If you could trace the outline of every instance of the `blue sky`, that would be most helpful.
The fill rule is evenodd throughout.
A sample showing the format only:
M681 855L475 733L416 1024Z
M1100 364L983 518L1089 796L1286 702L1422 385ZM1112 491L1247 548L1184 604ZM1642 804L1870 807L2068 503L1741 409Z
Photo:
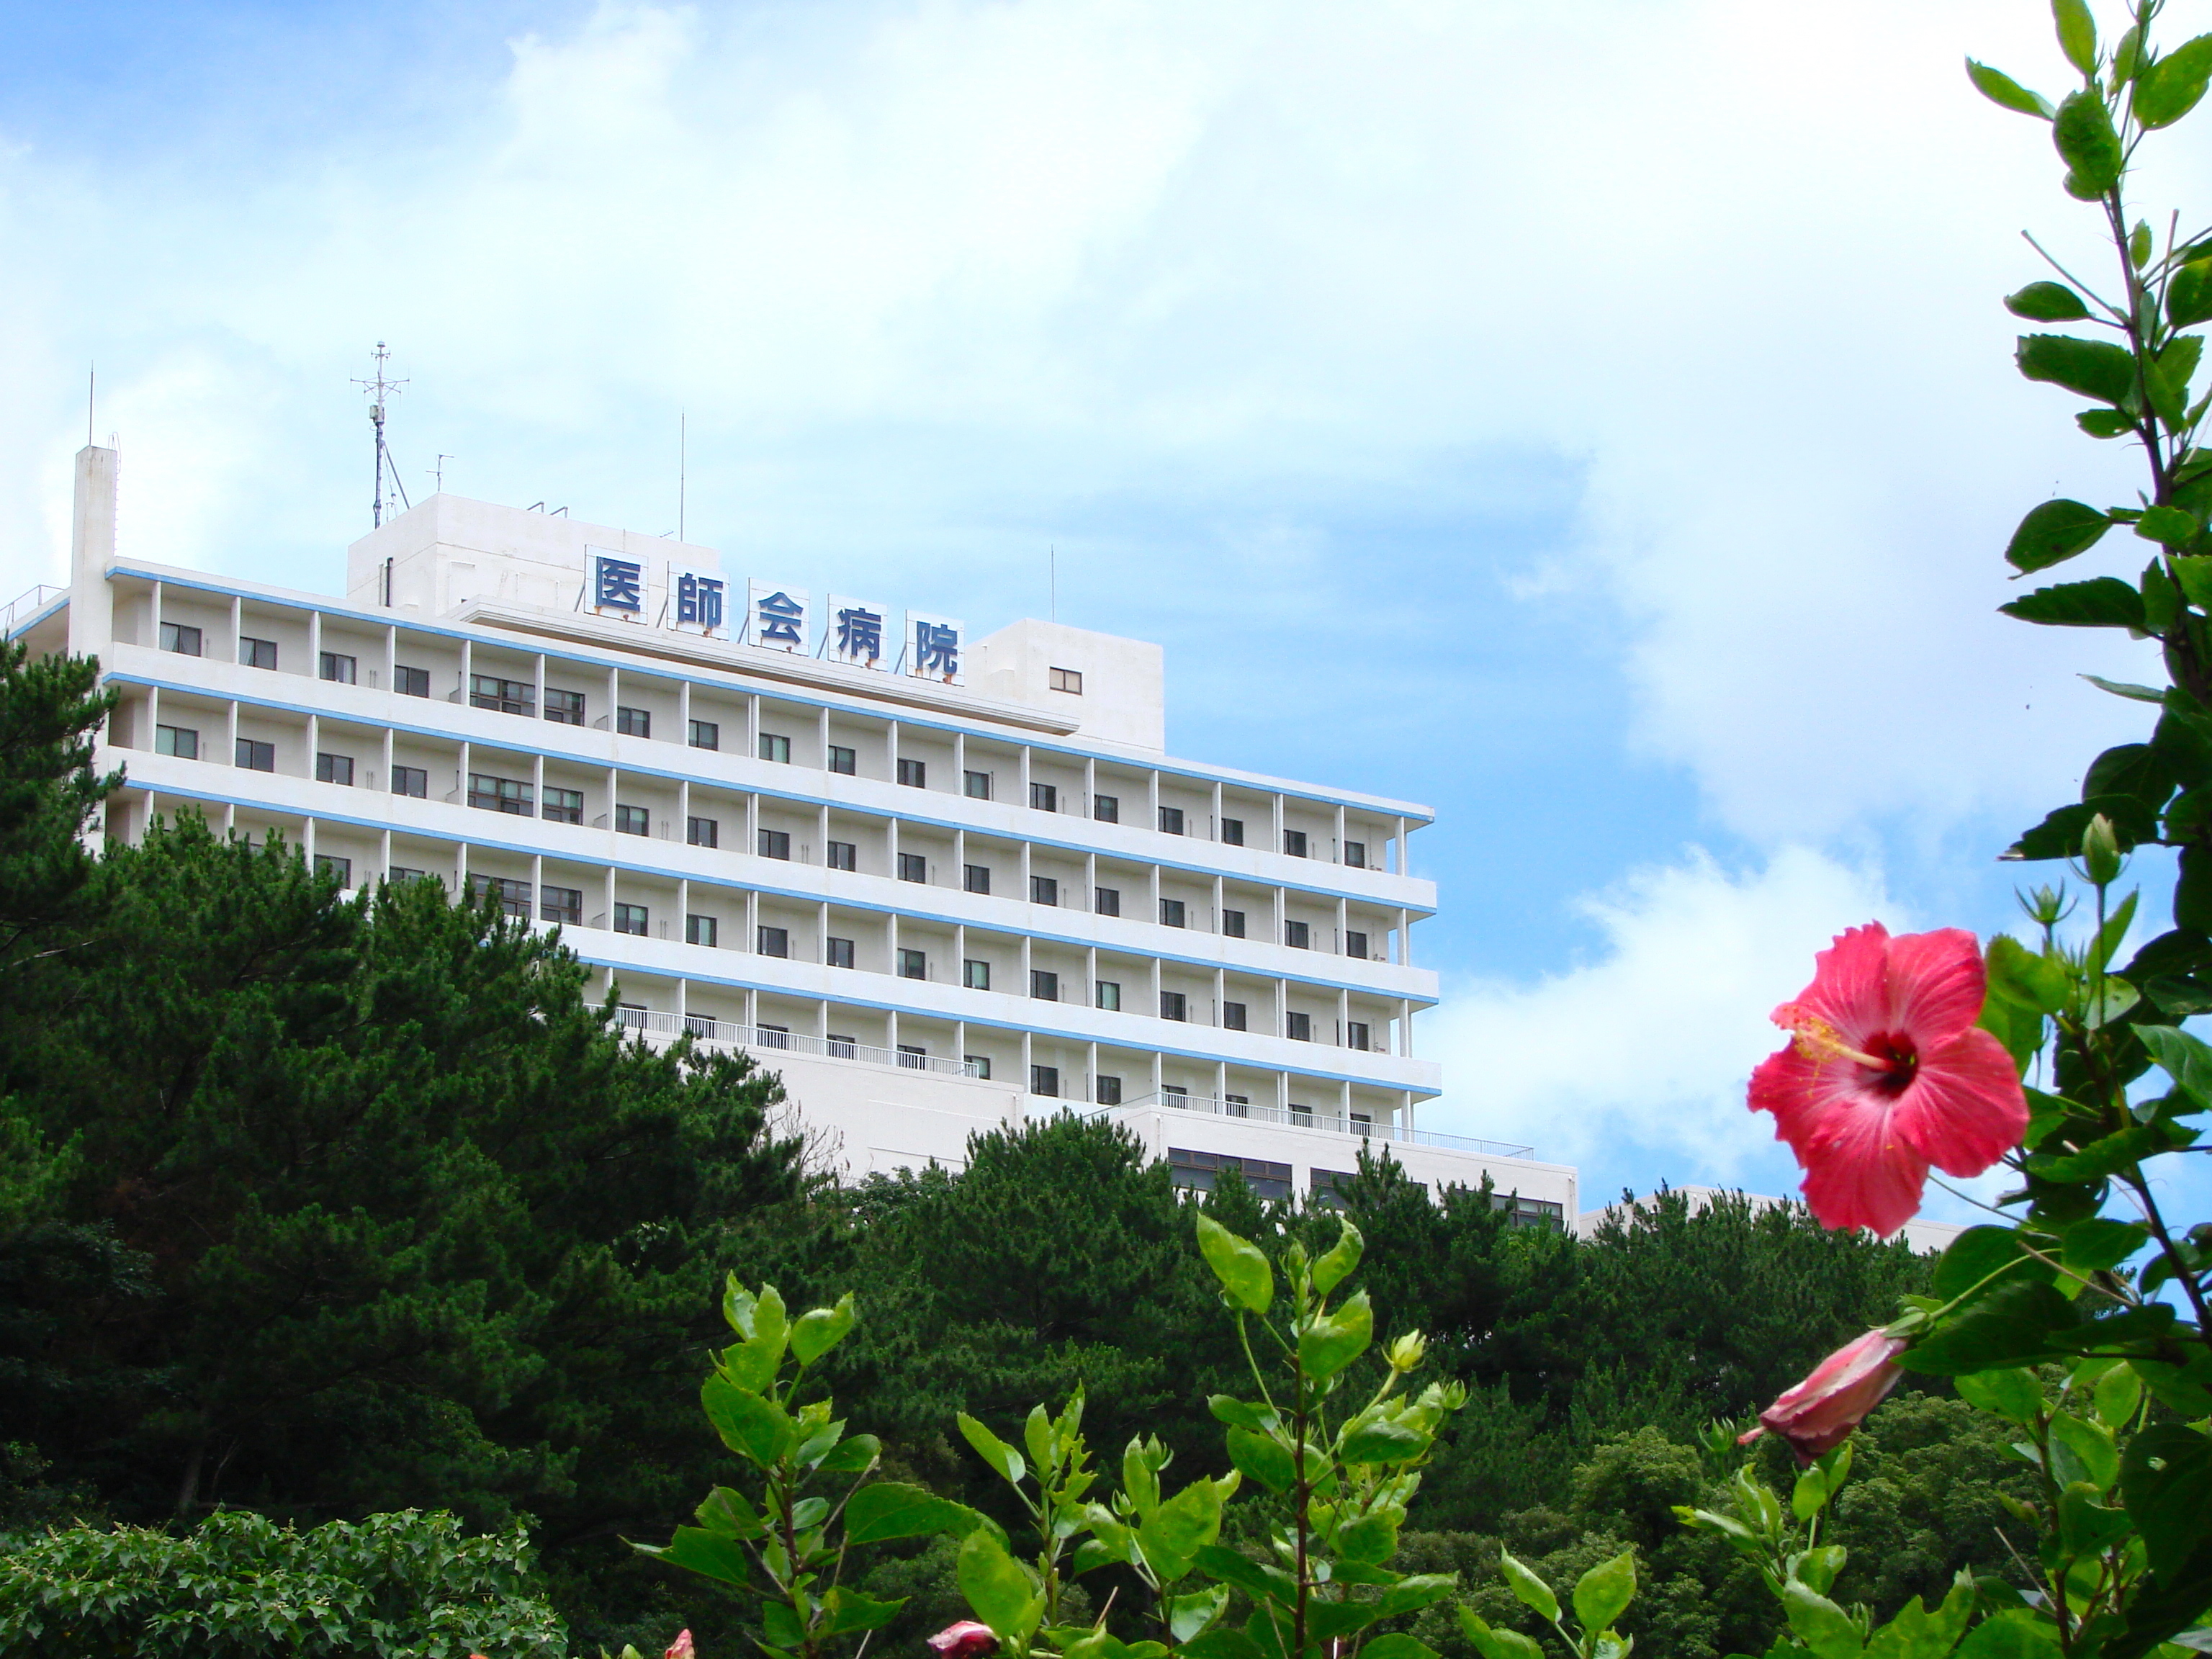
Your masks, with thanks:
M690 422L688 531L739 572L895 597L990 625L1042 609L1054 549L1062 620L1164 641L1177 752L1433 802L1440 822L1416 842L1443 904L1419 945L1447 988L1424 1044L1448 1069L1429 1127L1524 1141L1584 1169L1586 1194L1711 1180L1787 1191L1794 1175L1741 1092L1818 947L1845 925L2006 927L2012 878L1992 855L2140 721L2075 676L2145 673L2125 645L2008 623L1999 548L2021 510L2057 489L2091 499L2133 487L2118 457L2073 434L2063 399L2013 378L2002 294L2033 276L2023 224L2087 257L2094 226L2064 202L2043 133L1976 99L1958 67L1968 50L2056 85L2048 21L2031 0L1886 0L1826 13L1734 0L1148 3L1098 0L599 6L14 5L0 84L0 587L58 576L88 362L100 364L98 432L122 446L125 544L139 556L333 590L367 512L368 346L392 344L395 452L418 493L441 452L449 489L656 532L675 527L678 415ZM2205 201L2202 167L2148 178L2162 199Z

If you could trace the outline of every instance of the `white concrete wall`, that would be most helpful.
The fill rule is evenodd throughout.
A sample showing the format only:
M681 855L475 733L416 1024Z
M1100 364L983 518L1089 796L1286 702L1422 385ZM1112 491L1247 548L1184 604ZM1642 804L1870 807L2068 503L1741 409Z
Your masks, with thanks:
M1077 716L1083 738L1156 753L1164 753L1164 651L1161 646L1030 618L1015 622L972 646L970 679L988 696L1052 708ZM1070 669L1082 675L1081 694L1051 690L1050 670Z

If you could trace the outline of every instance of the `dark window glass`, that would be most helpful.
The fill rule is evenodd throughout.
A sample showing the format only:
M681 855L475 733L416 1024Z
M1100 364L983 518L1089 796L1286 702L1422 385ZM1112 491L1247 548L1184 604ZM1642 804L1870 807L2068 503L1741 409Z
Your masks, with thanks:
M708 817L687 816L687 844L716 848L719 845L719 822Z
M854 941L849 939L830 937L826 941L826 963L830 967L844 969L854 968Z
M719 750L719 723L697 720L691 720L689 726L689 742L690 746L708 750Z
M528 684L494 676L471 674L470 682L471 704L474 708L526 716L534 714L534 689Z
M1050 1097L1056 1097L1060 1091L1058 1067L1033 1064L1030 1069L1030 1093Z
M398 694L426 698L430 696L430 672L424 668L401 665L395 668L395 690Z
M544 718L550 721L579 726L586 724L586 697L583 692L548 688L544 693Z
M470 775L467 803L471 807L515 815L529 816L533 804L532 787L525 781L473 773Z
M992 775L988 772L968 770L963 773L964 793L968 798L988 800L992 799Z
M354 684L357 683L357 661L353 655L330 652L319 653L319 678L323 680L339 684Z
M973 894L988 895L991 892L991 871L985 866L969 864L963 866L963 890Z
M1186 911L1184 901L1164 898L1159 901L1159 919L1162 925L1180 929L1186 926Z
M1030 899L1032 902L1043 905L1056 906L1059 902L1057 880L1052 877L1033 876L1030 879Z
M1348 840L1343 843L1343 863L1348 866L1364 868L1367 866L1365 842Z
M541 803L541 816L547 820L579 824L583 821L584 798L581 791L549 786L544 788Z
M718 917L693 914L686 917L686 942L694 945L714 947L718 945L719 930Z
M1175 807L1163 806L1158 809L1159 828L1163 833L1177 836L1185 834L1183 809Z
M969 1054L964 1057L965 1063L971 1068L975 1076L981 1080L988 1080L992 1075L990 1057L984 1055Z
M902 786L921 788L926 787L927 768L924 761L902 758L897 762L896 771L897 782Z
M1224 1030L1248 1030L1248 1006L1242 1002L1224 1001L1222 1012L1222 1023Z
M428 873L422 870L395 866L388 870L386 878L387 882L394 884L423 878Z
M1171 1184L1188 1190L1211 1191L1220 1171L1236 1170L1255 1197L1287 1200L1291 1194L1291 1168L1287 1164L1251 1158L1171 1147L1168 1155Z
M856 751L853 747L834 744L829 746L829 771L836 774L852 775L856 773Z
M1100 1075L1095 1080L1096 1103L1109 1106L1120 1105L1122 1100L1122 1080L1119 1076Z
M857 869L857 848L855 843L832 840L826 843L828 867L848 872Z
M527 920L530 915L532 901L532 886L528 881L513 878L504 878L473 874L471 878L471 890L479 899L489 895L506 915Z
M647 836L650 833L650 810L641 806L617 805L614 827L617 833Z
M1224 817L1220 822L1220 841L1225 844L1241 846L1244 844L1244 826L1242 820Z
M352 757L328 753L318 753L316 762L316 778L319 781L351 787L355 780L355 764Z
M968 959L963 962L963 985L968 988L988 991L991 987L990 964L987 960Z
M898 952L897 970L899 976L914 980L922 980L927 978L927 959L925 951L914 949L901 949Z
M234 764L240 768L265 772L274 772L275 753L272 743L240 738L235 742Z
M1284 838L1284 851L1287 855L1302 858L1308 856L1308 840L1304 830L1285 830Z
M1347 930L1344 935L1346 956L1364 960L1370 957L1368 936L1364 931Z
M1121 1006L1120 983L1102 981L1097 982L1095 988L1095 1005L1102 1011L1119 1011Z
M1118 823L1118 798L1111 795L1100 794L1093 796L1093 817L1097 821L1109 823Z
M160 646L162 650L196 657L203 654L203 631L198 627L164 622L160 626Z
M1032 782L1030 788L1030 805L1033 809L1048 812L1056 812L1058 808L1056 787L1049 783Z
M1286 920L1285 925L1285 944L1291 948L1305 949L1310 948L1310 927L1305 921Z
M396 764L392 772L391 793L422 799L427 793L427 769Z
M1371 1049L1370 1030L1368 1022L1353 1021L1346 1023L1346 1047L1364 1051Z
M789 957L789 937L787 929L763 924L757 927L757 952L763 956L782 958Z
M352 884L350 860L342 856L319 854L315 860L315 870L318 876L333 878L340 888L350 888Z
M1118 917L1121 914L1121 896L1119 890L1103 887L1094 889L1094 910L1096 914Z
M759 759L773 763L789 763L791 747L789 737L763 732L758 734Z
M926 883L927 879L927 860L925 854L901 853L899 856L899 878L903 881L915 883Z
M789 832L763 828L757 830L757 853L760 857L785 860L791 859Z
M1164 1019L1180 1022L1188 1021L1187 995L1183 993L1164 991L1160 994L1160 1017Z
M155 752L182 758L195 759L198 758L198 733L196 729L166 726L156 726Z
M1311 1042L1311 1018L1309 1013L1291 1010L1286 1015L1286 1036L1291 1040Z
M275 671L278 665L278 644L275 641L241 636L240 642L239 660L241 665L258 669Z
M582 890L547 884L539 889L539 916L542 921L572 926L580 926L582 920Z
M648 909L647 906L618 902L614 908L614 932L640 936L647 934L649 928Z
M1030 994L1033 999L1055 1001L1059 1000L1059 977L1056 972L1032 969L1030 975Z
M1246 915L1242 910L1224 909L1221 914L1221 933L1227 937L1246 938Z
M648 738L651 734L651 713L647 709L633 707L617 707L615 730L619 734Z

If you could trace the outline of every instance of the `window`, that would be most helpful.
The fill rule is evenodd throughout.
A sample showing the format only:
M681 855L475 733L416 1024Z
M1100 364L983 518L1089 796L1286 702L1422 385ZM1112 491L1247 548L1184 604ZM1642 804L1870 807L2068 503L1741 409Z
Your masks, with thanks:
M197 627L164 622L160 626L160 648L165 651L198 657L203 654L203 631Z
M1286 1015L1286 1036L1291 1040L1311 1042L1311 1018L1310 1013L1291 1010Z
M1291 1196L1292 1170L1288 1164L1233 1155L1170 1147L1168 1156L1171 1183L1178 1188L1200 1191L1212 1190L1220 1173L1236 1171L1255 1197L1285 1200Z
M1059 902L1057 880L1051 877L1032 876L1030 879L1030 899L1033 903L1056 907Z
M787 1026L762 1024L755 1027L757 1047L787 1049L791 1045L789 1040L790 1032Z
M927 958L924 951L902 948L897 954L897 970L899 976L913 980L925 980L927 976Z
M1222 1006L1222 1024L1224 1029L1242 1031L1249 1030L1247 1005L1239 1001L1224 1001Z
M424 668L400 665L396 667L394 690L398 694L425 698L430 696L430 672Z
M927 768L924 761L902 758L896 763L896 781L902 786L920 788L927 787Z
M638 805L617 805L614 828L617 833L643 836L650 834L651 820L649 809Z
M987 960L968 959L963 962L963 984L966 988L987 991L991 988L991 965Z
M316 758L316 777L318 781L351 787L355 781L355 763L350 757L319 752Z
M718 918L711 915L691 914L687 915L685 937L687 944L699 946L714 947L717 945L719 934Z
M829 770L833 773L848 775L856 775L856 750L851 747L830 744L829 747Z
M1226 1094L1224 1097L1226 1115L1238 1117L1249 1117L1249 1097L1237 1094Z
M1246 938L1246 917L1243 910L1224 909L1221 913L1221 933L1226 937Z
M581 926L583 890L546 884L539 888L539 916L542 921L572 926Z
M912 1069L921 1070L927 1068L927 1051L925 1046L900 1044L897 1048L897 1062L900 1066Z
M764 732L758 733L759 758L764 761L782 763L789 763L791 749L790 740L787 737Z
M351 860L341 856L318 854L314 861L316 876L333 879L340 888L349 889L352 887Z
M274 641L241 636L239 644L239 661L240 665L258 669L274 671L278 667L278 643Z
M1244 845L1244 827L1243 820L1225 817L1220 820L1219 831L1219 840L1225 844L1241 846Z
M577 824L583 823L584 798L581 791L549 786L544 788L541 803L542 817L547 820Z
M466 803L471 807L514 815L529 816L533 804L532 787L529 783L489 775L471 774Z
M1100 981L1096 982L1094 988L1095 1006L1102 1011L1118 1012L1121 1006L1121 988L1118 982Z
M1347 841L1343 843L1343 863L1349 867L1367 868L1366 848L1364 842Z
M963 890L972 894L988 895L991 890L991 872L988 866L968 864L963 866Z
M991 1060L988 1055L969 1054L963 1057L965 1064L972 1069L973 1075L981 1080L988 1080L991 1077Z
M1098 915L1117 916L1121 915L1121 896L1119 890L1100 887L1094 890L1094 912Z
M324 681L348 684L357 684L357 661L353 655L328 652L319 653L319 678Z
M1083 676L1079 671L1052 666L1048 671L1048 690L1080 696L1083 690Z
M1303 858L1308 856L1308 843L1306 833L1301 830L1285 830L1284 836L1284 852L1290 856Z
M156 726L155 748L155 753L183 758L198 759L198 734L196 729L161 725Z
M1158 826L1161 832L1179 836L1185 833L1185 821L1182 808L1163 806L1158 809Z
M240 768L264 772L273 772L275 769L275 754L273 743L240 738L235 741L234 764Z
M1164 898L1159 901L1159 919L1161 925L1178 928L1186 927L1186 903L1182 900Z
M1346 1047L1364 1051L1371 1050L1370 1029L1368 1022L1351 1021L1346 1024Z
M1347 956L1364 960L1370 957L1368 935L1364 931L1347 930L1344 936L1345 945L1344 953Z
M651 737L651 712L642 708L618 706L616 712L615 731L619 734L643 738Z
M1122 1103L1122 1080L1119 1076L1100 1075L1094 1079L1094 1089L1097 1103L1108 1106L1117 1106Z
M1048 812L1057 812L1058 807L1056 787L1048 783L1032 782L1030 788L1030 804L1032 809Z
M1109 823L1119 823L1118 797L1101 794L1093 796L1093 817L1096 821Z
M715 819L690 815L686 820L687 830L687 844L713 848L719 847L719 822Z
M834 968L852 969L855 964L854 939L831 937L826 939L825 961L827 965Z
M825 1048L830 1057L849 1059L854 1058L857 1051L857 1039L849 1035L831 1034L825 1038Z
M424 878L427 873L422 870L394 866L386 872L386 881L391 884Z
M543 718L549 721L578 726L586 726L586 700L584 692L548 688L544 692Z
M830 840L826 844L828 868L852 872L857 869L857 846L853 842Z
M495 676L472 674L470 680L471 704L473 708L526 716L534 714L534 690L530 684Z
M992 799L992 774L984 771L967 770L963 772L963 791L966 798L987 800Z
M689 722L689 746L708 750L719 750L719 723L694 719Z
M532 884L523 880L472 874L471 878L471 893L480 900L489 896L507 916L527 920L530 913L532 899Z
M1310 1170L1310 1195L1314 1205L1332 1209L1342 1209L1345 1200L1341 1191L1358 1178L1355 1172L1330 1170L1315 1168Z
M1556 1202L1522 1198L1516 1194L1492 1194L1491 1200L1492 1209L1507 1212L1509 1227L1541 1226L1557 1228L1564 1224L1563 1206Z
M901 853L898 858L898 875L902 881L926 884L927 880L927 860L925 854Z
M420 799L427 796L427 769L396 764L392 770L391 793Z
M789 933L787 928L762 924L757 927L757 953L765 957L787 958L789 955Z
M1056 972L1032 969L1030 975L1030 995L1032 999L1059 1001L1059 977Z
M1310 927L1306 921L1291 919L1285 921L1285 944L1291 948L1310 949Z
M791 856L789 832L763 828L757 830L757 851L759 857L788 861Z
M1163 1083L1159 1092L1162 1105L1187 1109L1188 1090L1184 1085Z
M1031 1064L1030 1093L1055 1098L1060 1091L1058 1067L1045 1065Z
M649 913L647 906L617 902L614 907L614 932L643 937L647 934L649 927Z
M1160 1018L1181 1022L1188 1021L1187 995L1183 993L1164 991L1160 994Z

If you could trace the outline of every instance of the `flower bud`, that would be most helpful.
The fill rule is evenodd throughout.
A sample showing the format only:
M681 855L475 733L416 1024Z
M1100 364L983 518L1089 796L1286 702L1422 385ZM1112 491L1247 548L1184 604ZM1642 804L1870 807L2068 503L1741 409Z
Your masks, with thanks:
M988 1626L972 1620L960 1620L926 1639L926 1644L942 1659L979 1659L997 1650L998 1639Z
M1389 1362L1393 1370L1402 1374L1418 1368L1425 1356L1426 1340L1423 1333L1414 1331L1403 1334L1395 1340L1389 1352Z
M1801 1465L1809 1465L1815 1458L1843 1443L1895 1385L1903 1372L1895 1358L1911 1345L1886 1328L1869 1331L1824 1359L1806 1379L1785 1392L1760 1415L1759 1425L1738 1438L1746 1443L1771 1431L1789 1442Z
M2082 862L2089 881L2100 887L2107 886L2118 878L2122 866L2116 834L2110 819L2100 813L2092 818L2082 836Z

